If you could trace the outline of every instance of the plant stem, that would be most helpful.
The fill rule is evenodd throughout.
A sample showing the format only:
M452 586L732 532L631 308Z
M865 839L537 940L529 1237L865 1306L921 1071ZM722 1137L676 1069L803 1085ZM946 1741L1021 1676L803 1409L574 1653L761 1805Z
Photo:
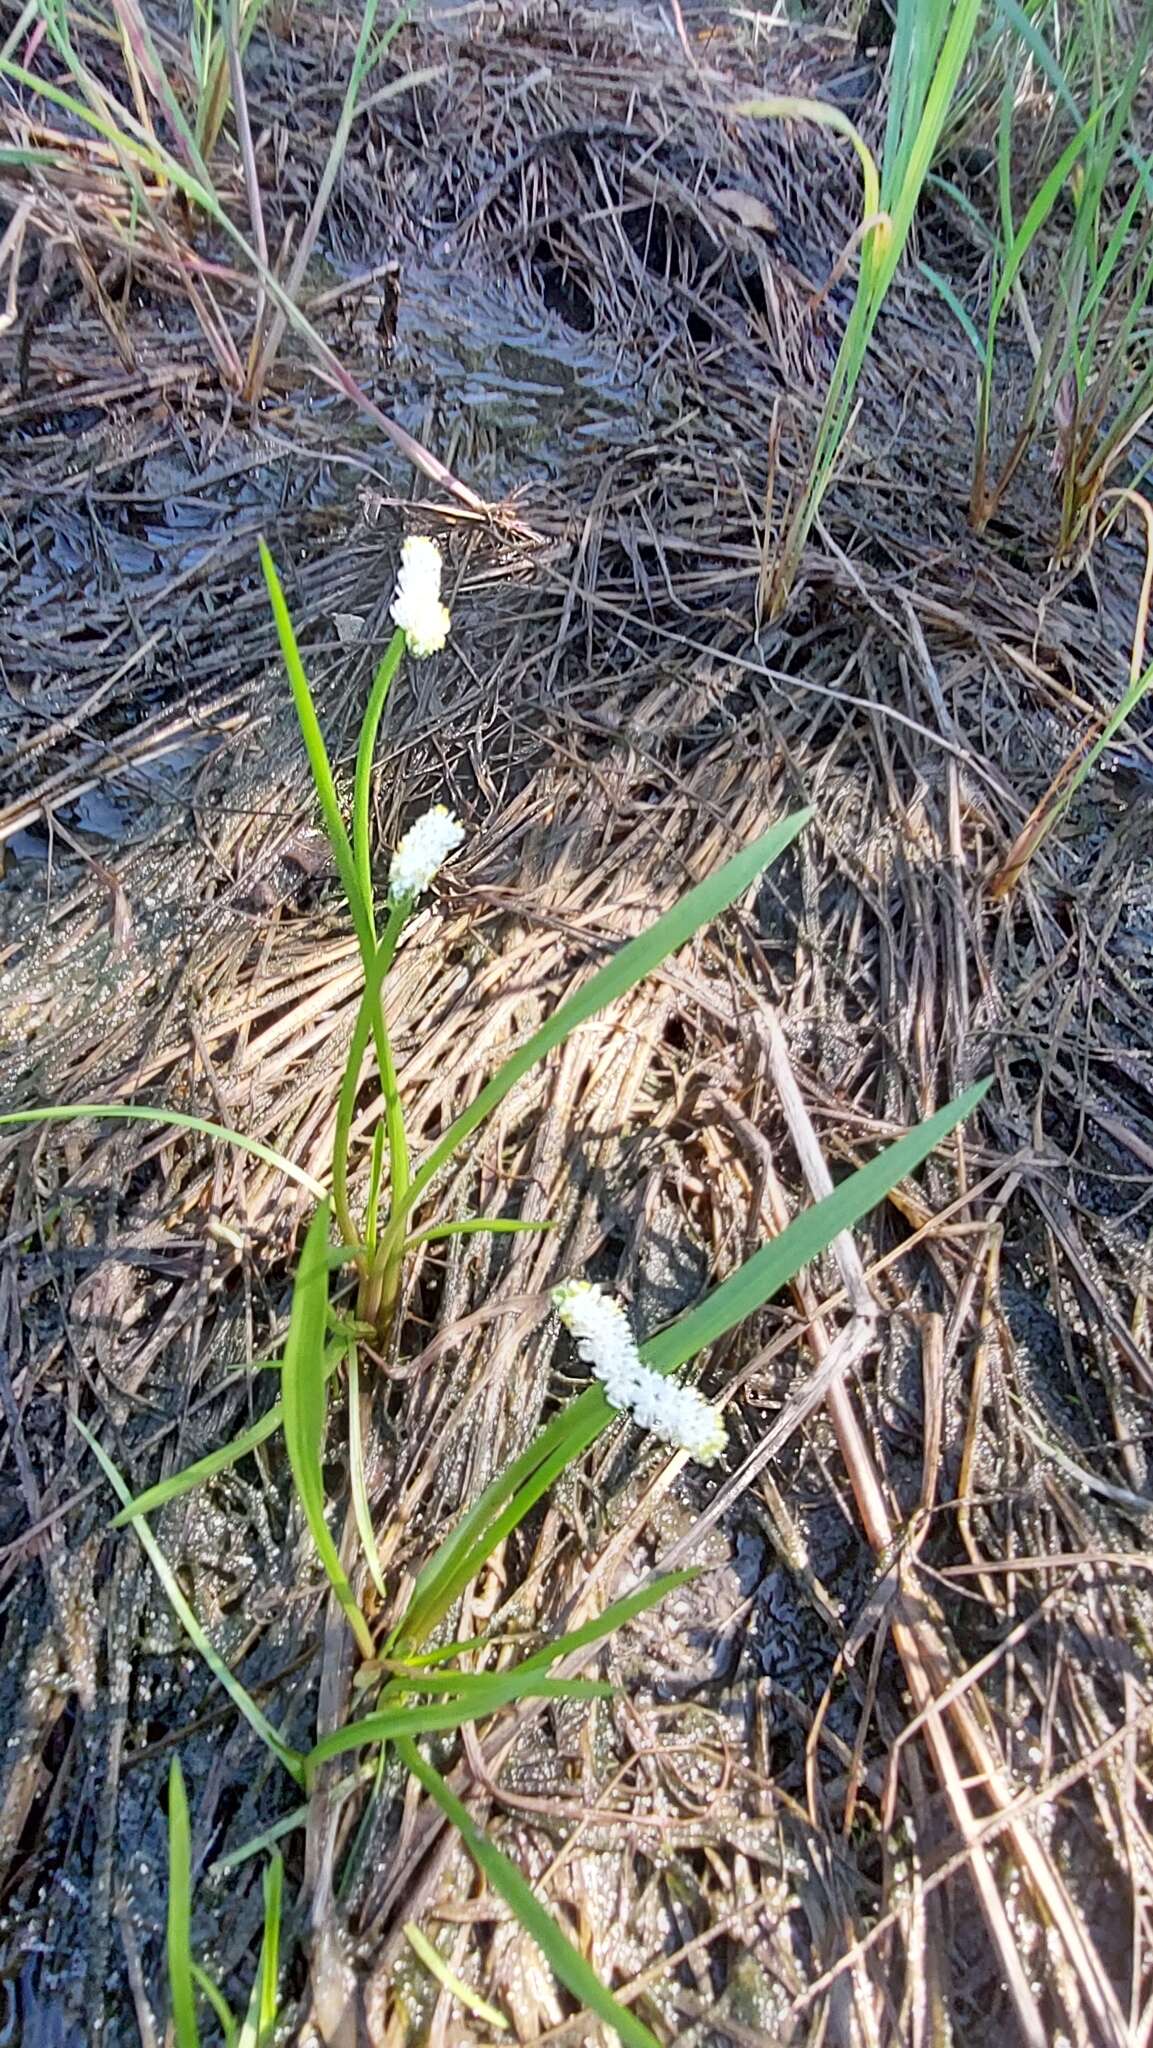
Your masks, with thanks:
M371 869L370 817L371 773L377 735L387 696L405 650L406 642L404 632L398 628L377 668L360 732L355 771L353 817L353 843L354 863L364 902L368 910L370 926L375 937L375 921Z
M398 1171L402 1193L408 1186L408 1155L391 1046L381 996L384 981L393 960L407 905L392 905L380 944L370 957L341 1083L333 1146L333 1207L344 1243L355 1246L361 1242L351 1212L348 1194L348 1148L362 1063L371 1037L375 1039L385 1103L390 1157L390 1202L395 1205Z

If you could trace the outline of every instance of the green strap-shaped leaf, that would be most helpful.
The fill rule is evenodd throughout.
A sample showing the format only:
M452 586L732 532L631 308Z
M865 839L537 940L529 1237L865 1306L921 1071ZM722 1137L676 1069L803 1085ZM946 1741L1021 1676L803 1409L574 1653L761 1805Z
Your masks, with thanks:
M327 1402L326 1339L328 1312L329 1264L328 1260L329 1206L320 1204L305 1239L294 1282L291 1312L281 1378L285 1443L297 1491L316 1549L338 1600L354 1632L361 1655L370 1659L374 1650L372 1637L348 1579L326 1520L322 1464Z
M515 1865L479 1830L465 1806L412 1742L404 1739L397 1746L401 1761L440 1807L457 1830L478 1867L540 1949L560 1982L626 2044L626 2048L660 2048L656 2038L606 1987L586 1959L569 1942Z
M191 1947L191 1867L189 1814L182 1770L177 1756L172 1756L168 1788L168 1885L166 1944L170 2000L176 2048L199 2048Z

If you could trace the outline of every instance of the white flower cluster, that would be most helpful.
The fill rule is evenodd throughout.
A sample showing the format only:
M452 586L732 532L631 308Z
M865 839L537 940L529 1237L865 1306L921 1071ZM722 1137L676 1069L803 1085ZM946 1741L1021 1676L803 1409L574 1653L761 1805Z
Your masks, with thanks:
M418 659L430 656L444 647L450 628L450 613L440 600L442 560L439 548L432 540L422 536L409 536L402 544L400 573L391 609L393 624L405 632L409 652Z
M654 1431L664 1442L689 1451L701 1464L712 1464L726 1448L726 1432L720 1409L706 1402L698 1392L642 1364L624 1309L595 1283L571 1279L554 1289L552 1298L561 1320L575 1337L580 1357L590 1365L612 1407L627 1410L640 1427Z
M394 905L407 898L415 898L426 890L445 860L463 842L465 831L459 820L443 805L436 805L418 819L402 838L390 865L388 891L389 901Z

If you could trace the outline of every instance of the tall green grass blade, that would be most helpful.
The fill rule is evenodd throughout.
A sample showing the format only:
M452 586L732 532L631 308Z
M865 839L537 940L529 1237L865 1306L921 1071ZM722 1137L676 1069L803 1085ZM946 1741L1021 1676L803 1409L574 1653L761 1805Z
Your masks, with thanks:
M979 530L990 515L1024 453L1032 423L1052 373L1052 362L1059 338L1059 326L1053 320L1036 367L1014 449L990 498L986 489L997 334L1002 313L1027 256L1061 194L1070 175L1090 142L1097 116L1095 111L1063 150L1032 199L1008 248L1003 252L988 311L978 403L969 517Z
M228 1443L142 1492L113 1518L112 1527L119 1528L139 1517L151 1514L232 1466L277 1432L283 1424L282 1404L276 1403L254 1424Z
M411 1181L401 1206L405 1212L412 1207L455 1152L506 1097L519 1080L581 1024L622 997L739 898L784 851L812 816L810 809L787 816L691 890L641 934L624 945L511 1056L442 1137Z
M347 1175L348 1150L362 1063L370 1037L374 1042L381 1081L390 1173L390 1204L393 1211L409 1182L409 1156L401 1101L382 995L383 987L394 957L409 904L403 901L390 905L384 932L365 965L365 981L353 1027L338 1099L333 1150L334 1205L341 1230L346 1237L357 1236L349 1207ZM375 1228L375 1205L372 1214Z
M314 199L298 241L286 282L286 299L296 302L345 154L355 117L361 85L371 62L385 51L401 23L395 19L374 50L371 42L379 0L362 0L360 27L342 103ZM271 368L284 333L288 315L280 307L267 335L253 381L251 395L258 402L266 376Z
M953 315L977 357L979 363L984 364L986 357L986 344L972 317L961 301L951 283L942 274L922 259L918 264L919 271L931 283Z
M770 591L770 615L779 616L793 585L814 518L832 478L840 452L854 418L856 389L877 319L908 240L919 201L976 29L981 0L898 0L890 66L890 104L877 206L870 206L868 193L861 228L879 210L880 222L865 235L854 302L831 377L802 494L790 517L774 563ZM778 111L783 101L747 101L734 112ZM839 110L824 107L819 117L828 125L839 125Z
M215 1879L259 1855L264 1854L289 1835L307 1825L311 1810L310 1803L305 1802L235 1849L224 1853L214 1860L209 1873ZM377 1775L377 1765L369 1763L353 1771L329 1789L329 1797L334 1803L346 1797Z
M361 1426L358 1346L351 1344L346 1355L349 1444L350 1485L354 1515L362 1550L376 1591L383 1601L385 1595L385 1584L375 1537L365 1475L362 1431Z
M477 1828L467 1809L436 1770L421 1755L412 1741L402 1740L396 1745L402 1762L453 1824L478 1867L543 1953L558 1980L630 2048L659 2048L655 2035L610 1993L587 1961L567 1940L515 1865Z
M902 152L906 148L909 131L908 113L910 98L916 98L916 80L917 16L910 7L898 5L895 12L889 55L886 121L882 150L882 169L887 184L891 183ZM937 8L934 0L925 0L921 12L925 18L928 34L933 34Z
M1054 806L1046 825L1046 835L1060 819L1100 757L1153 685L1153 663L1150 663L1128 686L1099 734L1070 778L1068 785Z
M408 1610L386 1645L390 1655L420 1646L506 1533L514 1529L566 1466L580 1455L618 1414L609 1405L599 1385L593 1385L549 1421L521 1455L494 1478L451 1531L418 1575Z
M279 1430L283 1424L283 1407L277 1402L254 1424L228 1443L142 1492L114 1518L111 1527L118 1528L143 1515L151 1514L232 1466ZM342 1338L338 1343L330 1344L326 1356L326 1376L331 1377L344 1358L348 1341ZM282 1359L250 1361L247 1371L282 1370Z
M895 182L882 187L882 204L889 212L892 224L891 235L883 251L874 283L871 328L903 253L920 197L975 31L981 0L954 0L947 12L948 24L926 84L924 67L917 91L923 92L914 114L911 107L906 118L912 134L907 144L896 151ZM920 11L925 0L898 0L899 11Z
M606 1607L599 1615L575 1629L560 1636L519 1662L515 1669L522 1671L548 1666L575 1651L604 1638L659 1604L672 1591L693 1581L699 1574L695 1568L663 1574Z
M820 1254L838 1233L852 1227L931 1152L980 1103L990 1084L987 1080L975 1086L848 1177L832 1194L805 1210L697 1305L639 1347L642 1360L658 1371L670 1372L724 1335L771 1298L807 1263ZM545 1426L523 1454L493 1481L438 1549L418 1578L408 1610L389 1643L390 1653L402 1645L417 1648L484 1564L490 1553L523 1519L564 1470L616 1416L599 1385L591 1386Z
M1030 202L1005 257L991 300L989 319L989 348L993 348L996 328L1008 297L1026 257L1064 188L1071 172L1088 145L1097 119L1096 111L1066 146Z
M218 219L223 217L223 210L211 189L199 178L191 174L168 152L156 145L140 141L132 131L135 125L121 108L122 125L99 112L49 80L28 71L10 59L0 60L0 74L66 112L101 136L119 155L144 168L158 181L171 183L196 206ZM234 230L233 239L242 240Z
M528 1670L540 1675L544 1668L542 1661L536 1658L531 1666L521 1663L507 1672L473 1672L454 1668L440 1669L401 1664L393 1666L388 1689L389 1698L396 1694L431 1695L457 1699L469 1704L471 1714L478 1719L507 1703L506 1684L522 1679ZM587 1685L600 1683L576 1678L549 1678L547 1697L609 1697L612 1687L605 1685L600 1692L589 1693ZM542 1681L537 1675L534 1686Z
M969 1089L847 1177L830 1195L799 1213L781 1233L766 1243L702 1301L641 1347L641 1357L659 1372L673 1371L720 1338L775 1296L797 1272L820 1256L837 1235L852 1228L979 1106L992 1083L988 1078Z
M372 1658L374 1648L371 1633L351 1588L326 1519L322 1466L327 1384L325 1341L328 1315L328 1265L326 1257L329 1223L329 1206L324 1202L318 1209L307 1234L296 1273L281 1381L285 1442L296 1488L319 1558L365 1658Z
M1105 300L1118 263L1125 248L1135 217L1143 199L1150 199L1140 179L1136 179L1126 202L1119 215L1083 301L1081 311L1083 319L1092 323L1088 347L1096 342L1100 323L1094 319ZM1128 324L1148 294L1148 283L1140 293L1124 293ZM1150 229L1147 225L1132 259L1126 268L1131 274L1149 238ZM1124 276L1120 282L1124 291Z
M144 1105L74 1103L47 1107L38 1107L0 1115L0 1127L31 1123L47 1123L77 1119L142 1121L193 1131L208 1138L231 1145L273 1167L304 1188L316 1199L323 1200L326 1194L322 1184L279 1152L239 1132L193 1114Z
M281 1855L277 1851L271 1858L263 1877L264 1922L259 1963L245 2020L240 2032L237 2048L266 2048L273 2036L278 2005L278 1988L284 1867Z
M378 1123L373 1133L366 1219L366 1246L370 1255L375 1251L379 1233L379 1211L383 1174L385 1135L384 1126Z
M1017 0L995 0L997 10L1018 36L1076 124L1081 125L1083 116L1064 71L1058 62L1036 23Z
M914 174L915 154L936 79L950 59L946 33L956 12L952 0L898 0L889 64L889 103L882 154L883 188L889 205ZM955 90L955 78L948 96Z
M464 1725L485 1719L505 1706L527 1698L603 1699L612 1697L613 1687L602 1682L582 1679L556 1680L535 1671L523 1675L517 1672L487 1675L483 1693L478 1685L443 1704L403 1705L382 1709L346 1724L317 1741L306 1761L310 1772L334 1757L365 1746L387 1743L422 1734L451 1732ZM479 1678L480 1674L464 1674L470 1678Z
M1010 248L1014 239L1012 142L1017 80L1016 71L1010 68L1007 72L999 103L996 154L997 179L1001 232L1003 248Z
M366 967L376 949L368 909L361 889L351 844L345 828L331 768L291 618L275 564L264 539L260 540L260 558L277 630L282 655L326 831Z
M131 53L131 59L140 75L144 77L156 102L161 108L176 137L180 151L193 176L209 191L213 190L211 173L199 148L137 0L112 0L113 12ZM74 72L78 69L74 54L69 50L68 60Z
M285 1743L214 1648L195 1615L145 1520L137 1517L131 1525L177 1617L192 1644L245 1719L297 1783L303 1783L303 1757ZM132 1496L119 1470L97 1439L78 1417L73 1417L74 1424L97 1460L125 1509L132 1506Z
M380 992L399 934L402 913L391 915L379 948L376 944L369 873L368 895L363 894L353 848L344 825L331 768L288 607L270 551L261 538L260 556L285 666L321 812L359 944L366 981L346 1067L338 1113L338 1130L334 1156L334 1197L341 1234L351 1243L356 1234L349 1211L345 1176L348 1132L360 1064L370 1035L374 1043L385 1097L390 1163L394 1190L408 1180L407 1148L394 1064Z
M214 1877L218 1877L261 1854L293 1832L306 1826L311 1812L311 1804L306 1801L234 1850L224 1853L213 1862L209 1873ZM358 1778L369 1774L363 1772L356 1774Z
M200 2048L192 1970L191 1933L191 1854L189 1812L180 1760L174 1755L171 1760L168 1788L168 1892L166 1926L166 1948L170 2001L176 2048Z

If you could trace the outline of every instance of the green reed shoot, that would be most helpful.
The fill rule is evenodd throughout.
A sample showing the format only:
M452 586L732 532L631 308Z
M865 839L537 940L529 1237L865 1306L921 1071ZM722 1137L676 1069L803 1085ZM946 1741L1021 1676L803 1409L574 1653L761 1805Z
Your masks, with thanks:
M810 120L849 137L864 171L862 217L854 239L860 246L858 279L854 302L835 363L803 485L789 510L762 594L769 618L778 616L788 601L808 538L853 422L857 388L878 318L910 234L925 179L932 162L977 25L981 0L897 0L889 79L889 109L880 170L865 142L840 109L821 102L783 98L753 98L738 105L733 111L752 117Z
M328 1269L326 1257L329 1229L329 1208L324 1202L317 1209L300 1256L293 1289L292 1309L282 1371L282 1394L285 1442L295 1487L322 1564L364 1657L372 1657L373 1640L353 1593L326 1521L322 1466L326 1411L328 1303Z
M168 1891L166 1921L166 1951L170 2007L175 2048L201 2048L195 1994L199 1990L216 2014L227 2048L269 2048L277 2017L281 1915L283 1892L283 1861L278 1851L272 1854L263 1875L264 1918L260 1956L245 2018L239 2028L219 1988L193 1957L191 1939L192 1879L190 1819L183 1773L177 1756L172 1757L168 1785Z
M199 2030L197 2022L191 1946L191 1859L189 1814L183 1776L178 1757L172 1756L168 1789L168 1893L166 1935L169 1988L176 2048L199 2048Z
M264 1917L260 1956L246 2016L237 2036L237 2048L269 2048L275 2033L279 1999L279 1965L284 1872L283 1859L278 1851L274 1851L265 1867L262 1882Z
M304 1783L304 1759L282 1739L252 1697L221 1658L195 1614L142 1514L133 1516L132 1527L173 1610L194 1648L250 1726L297 1783ZM78 1416L73 1422L93 1453L124 1508L133 1507L131 1491L108 1453Z
M509 2024L502 2014L485 2001L452 1970L435 1946L414 1922L408 1921L404 1926L405 1937L421 1962L442 1988L458 2001L468 2012L494 2030L506 2032Z
M988 886L993 898L1005 897L1015 889L1028 864L1057 823L1104 752L1153 687L1153 662L1146 663L1144 657L1150 612L1153 607L1153 504L1140 493L1128 488L1105 491L1091 517L1090 544L1096 539L1099 507L1108 499L1137 509L1145 525L1146 559L1131 645L1128 684L1111 713L1073 749L1060 766L1048 790L1033 811Z

